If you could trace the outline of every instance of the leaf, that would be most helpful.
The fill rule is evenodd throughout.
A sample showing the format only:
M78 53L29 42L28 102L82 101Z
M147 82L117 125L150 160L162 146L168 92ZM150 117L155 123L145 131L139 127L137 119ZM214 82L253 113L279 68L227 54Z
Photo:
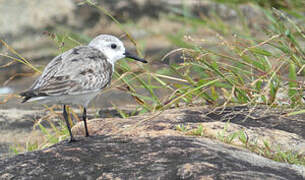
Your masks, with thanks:
M289 68L289 86L288 95L290 99L293 102L291 103L295 103L297 99L297 89L296 91L297 85L297 78L296 67L294 63L290 63Z
M250 48L249 50L254 53L257 54L263 55L266 56L272 56L272 52L271 54L269 51L258 48Z

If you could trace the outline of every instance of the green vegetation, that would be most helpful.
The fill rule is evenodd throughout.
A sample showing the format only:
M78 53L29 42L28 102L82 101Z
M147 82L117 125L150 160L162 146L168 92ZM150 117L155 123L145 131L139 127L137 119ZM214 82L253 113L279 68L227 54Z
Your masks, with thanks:
M186 135L197 136L204 136L205 134L205 130L203 126L201 125L200 124L197 128L191 129L190 127L186 127L182 124L178 125L176 127L177 132L178 131L180 131L186 134Z
M305 2L301 0L214 0L217 2L231 4L235 5L242 4L250 3L258 5L265 8L269 8L273 7L279 9L289 12L290 12L298 10L302 11L303 10L305 6Z
M238 12L238 20L237 25L229 24L232 22L224 21L215 13L210 17L193 15L187 9L177 10L171 14L162 17L185 25L178 33L167 34L166 38L176 49L164 56L162 60L174 54L179 53L183 56L183 63L173 63L162 69L153 70L139 63L136 71L132 71L130 65L125 60L118 63L111 88L118 88L132 96L137 104L135 111L140 113L162 111L166 109L196 104L203 105L208 104L214 107L245 104L252 105L265 105L273 107L284 106L297 109L303 106L303 81L299 81L297 77L305 74L305 51L304 47L305 37L304 21L305 15L299 12L300 8L305 6L303 1L291 0L272 1L254 0L237 0L233 1L223 0L217 2L228 3ZM249 144L246 135L242 130L227 136L220 132L218 139L229 144L237 137L249 150L278 161L304 165L305 158L292 152L275 151L270 149L267 141L264 147L260 147L254 144ZM49 33L61 52L83 43L87 43L91 39L72 33ZM68 136L64 126L57 127L49 120L51 131L45 128L38 122L38 126L46 137L46 142L42 145L32 144L28 146L27 151L53 144ZM238 7L239 3L252 3L260 5L259 9L263 12L265 17L263 22L254 22L258 25L251 27L253 23L247 21ZM139 46L126 31L124 24L119 23L108 11L95 5L90 0L83 3L98 9L115 21L122 30L136 46L138 53L142 54ZM38 72L36 68L2 40L1 43L16 57L0 54L15 61L23 63ZM200 126L195 129L190 129L180 124L176 129L187 134L197 136L205 136L204 126ZM210 40L201 39L199 34L203 29L214 37ZM287 88L287 97L284 104L281 96L283 89ZM114 105L123 118L129 116ZM159 96L158 90L166 91L166 96ZM294 111L290 115L305 112L303 111ZM271 9L272 6L283 10ZM144 91L147 93L139 93L139 90ZM204 46L209 43L209 47Z
M212 138L215 138L225 143L230 144L242 144L243 147L249 150L262 156L266 157L275 161L282 162L291 163L289 164L305 165L305 156L302 154L291 150L289 151L284 151L279 148L271 148L270 143L266 141L263 142L263 145L258 145L257 141L249 140L249 138L246 132L242 130L237 131L232 133L228 133L227 130L229 123L226 123L223 130L217 133L216 137L213 137L212 135L204 133L204 126L201 124L196 128L193 129L189 127L185 127L182 123L176 126L176 130L181 132L185 134L185 135L196 136L200 136ZM233 141L238 141L234 143L233 142Z

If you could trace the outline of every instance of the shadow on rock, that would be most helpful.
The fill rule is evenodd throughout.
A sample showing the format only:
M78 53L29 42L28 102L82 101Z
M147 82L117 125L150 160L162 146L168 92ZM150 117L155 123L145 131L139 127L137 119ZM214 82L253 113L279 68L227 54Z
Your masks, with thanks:
M237 149L221 143L217 143L205 138L198 138L175 136L168 136L151 138L147 137L136 137L94 136L96 137L83 138L74 143L63 142L46 149L17 156L0 162L0 175L1 179L33 179L37 178L50 179L111 179L115 178L130 179L198 179L202 178L223 179L261 179L265 178L278 179L303 179L302 171L302 167L294 166L275 162L245 151Z

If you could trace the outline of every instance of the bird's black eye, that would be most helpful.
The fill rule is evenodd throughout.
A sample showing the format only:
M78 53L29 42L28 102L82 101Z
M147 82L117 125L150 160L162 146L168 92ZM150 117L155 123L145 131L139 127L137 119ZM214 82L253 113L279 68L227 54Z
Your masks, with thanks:
M115 44L111 44L111 48L114 49L116 49L117 45Z

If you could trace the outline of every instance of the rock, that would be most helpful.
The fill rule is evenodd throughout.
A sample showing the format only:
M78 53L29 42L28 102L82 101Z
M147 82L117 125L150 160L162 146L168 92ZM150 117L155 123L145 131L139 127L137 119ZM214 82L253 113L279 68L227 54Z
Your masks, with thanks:
M59 121L63 121L61 111L61 106L58 106L58 108L53 108L54 112L50 112L48 109L44 109L38 108L33 107L27 110L19 109L19 107L6 109L1 104L0 115L0 130L1 134L0 139L0 158L8 157L14 155L12 152L12 148L16 148L17 151L21 152L25 152L25 147L31 144L41 144L45 141L45 137L38 125L39 121L41 125L49 130L51 128L49 122L51 122L55 125L59 126ZM91 119L94 117L104 118L109 117L120 117L120 115L115 109L111 108L104 108L97 113L92 109L88 110L88 118ZM131 114L133 110L126 107L121 110L127 114ZM80 110L76 108L73 108L73 111L78 114L81 114ZM21 106L24 105L17 103ZM31 107L31 104L27 105Z
M2 0L0 8L1 15L0 22L4 25L1 29L1 33L6 34L19 34L23 33L27 30L20 27L26 27L33 30L38 29L45 28L48 26L52 26L59 22L67 22L71 24L72 22L71 12L76 8L73 2L69 0L67 1L58 1L60 0L46 1L33 0L26 2L27 1L9 0Z
M213 111L199 107L167 110L161 113L137 116L126 119L115 118L97 119L88 121L89 129L92 136L88 137L77 137L78 142L72 143L64 141L45 149L18 155L10 158L0 160L0 178L5 179L34 179L38 178L45 179L297 179L305 179L305 167L277 162L258 155L233 143L226 144L212 137L213 133L208 130L209 126L223 131L221 124L215 124L219 121L225 121L230 119L232 124L239 128L245 128L253 130L248 135L257 133L259 126L262 131L268 130L271 134L277 131L283 131L294 134L293 138L299 138L295 141L304 141L303 131L298 131L304 128L304 116L298 116L300 122L295 122L293 118L284 120L277 111L264 108L232 107ZM206 130L202 136L191 136L176 129L177 125L183 124L187 127L196 127L201 124ZM83 131L82 122L73 127L73 133L80 135ZM294 141L288 137L287 144ZM213 126L206 123L215 123Z
M33 179L37 178L46 179L113 179L117 178L124 179L229 179L305 179L304 167L275 162L246 151L235 148L220 142L216 142L206 138L175 136L167 135L169 136L149 137L107 136L94 136L86 138L80 138L76 143L69 143L66 141L43 150L19 155L9 159L2 160L0 163L0 177L8 179Z
M16 150L23 152L25 148L20 148L20 146L25 147L27 146L27 143L43 143L43 133L37 128L33 128L34 124L44 117L47 117L47 111L37 110L31 110L9 109L0 109L0 130L1 134L0 139L0 158L12 156L12 148L16 148ZM50 126L46 121L42 121L42 124L46 127ZM53 123L56 124L56 121Z
M203 136L216 139L226 138L234 133L243 132L248 139L248 145L264 146L264 142L268 142L270 148L276 150L297 152L305 155L305 115L298 115L289 117L285 115L285 110L277 109L269 109L265 106L257 107L238 106L212 110L199 107L167 110L159 114L143 116L137 116L125 119L117 118L96 119L88 121L89 133L103 135L105 134L110 135L122 134L132 136L150 136L174 135L173 136L181 135L181 131L177 131L177 125L183 125L189 132L201 126L204 128ZM81 122L72 128L73 133L83 136L84 132L83 122ZM238 138L234 138L230 143L243 148L244 144Z

